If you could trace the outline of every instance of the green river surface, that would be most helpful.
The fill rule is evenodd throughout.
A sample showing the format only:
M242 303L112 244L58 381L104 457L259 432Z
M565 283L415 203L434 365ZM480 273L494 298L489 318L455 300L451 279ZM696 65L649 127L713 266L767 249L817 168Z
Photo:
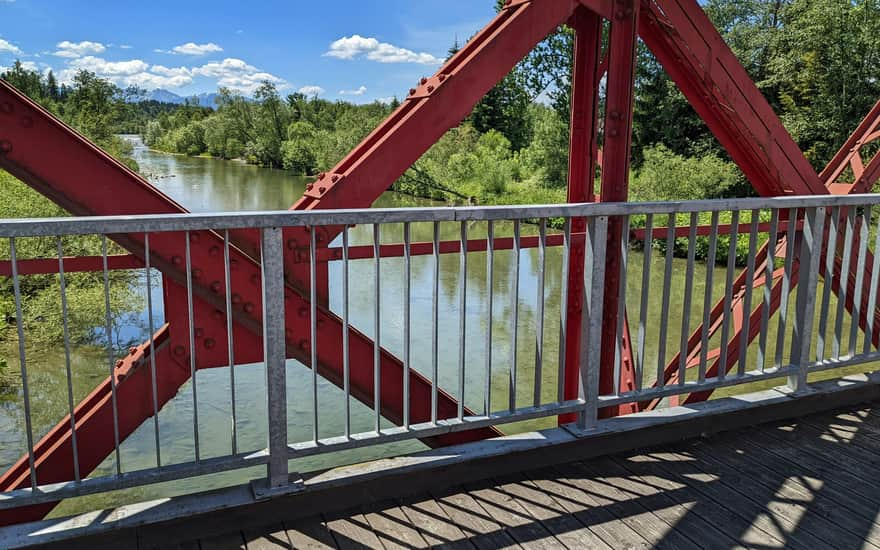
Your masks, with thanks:
M297 201L308 180L280 171L230 161L169 155L148 150L136 135L131 137L140 169L153 184L189 210L199 212L285 209ZM486 253L468 254L465 405L482 412L486 370L487 298ZM539 256L536 248L521 251L517 356L517 406L526 406L533 400L537 329ZM63 348L39 349L27 348L35 440L41 437L68 412ZM493 410L506 410L509 392L512 306L511 251L498 251L495 257L491 385ZM231 449L231 409L229 368L201 370L197 378L200 449L202 458L227 455ZM262 466L248 469L67 500L55 509L54 516L242 483L265 474ZM439 369L441 386L454 396L458 391L460 266L458 254L444 255L440 263L439 308ZM261 363L235 367L238 448L241 452L262 449L266 440L265 372ZM561 248L549 248L546 253L544 330L541 402L550 404L556 400L559 345L560 293L563 274ZM427 376L431 371L431 320L434 263L431 255L412 259L412 366ZM192 386L189 381L159 413L162 464L186 462L194 459ZM404 266L401 258L388 258L381 262L381 344L398 355L402 355ZM685 280L686 262L675 258L667 327L667 362L679 348L685 287L692 284L693 304L689 322L691 330L699 324L703 311L706 265L698 263L693 280ZM309 441L312 436L311 371L292 359L288 364L289 442ZM0 398L0 471L15 462L27 449L21 391ZM369 336L374 335L374 265L371 259L351 262L350 314L353 325ZM644 377L646 386L654 383L657 370L663 282L664 258L656 251L652 254ZM304 472L425 449L418 440L334 453L291 461L291 470ZM107 350L97 347L78 347L72 353L74 398L78 402L108 375ZM153 421L149 419L121 444L122 471L133 471L156 466ZM321 437L343 435L343 392L331 383L319 379L319 431ZM633 338L637 337L644 255L639 251L629 252L627 296ZM370 431L375 418L372 409L351 398L353 432ZM428 206L435 203L388 192L374 204L378 207ZM341 313L341 265L335 261L330 268L331 308ZM120 328L120 336L137 343L146 339L146 313L140 313L140 322ZM550 427L556 423L553 418L504 426L506 433ZM372 229L367 225L351 229L351 245L372 243ZM159 327L163 314L158 274L153 283L155 324ZM0 350L14 370L18 368L17 344L8 341ZM725 269L714 269L713 301L723 297ZM431 224L413 224L413 241L431 241ZM111 454L92 475L112 475L116 470L116 459ZM402 228L398 225L383 229L384 242L402 242ZM441 225L441 239L452 240L460 238L459 225ZM470 238L486 237L486 224L476 223L468 227ZM775 321L768 335L770 357L776 347ZM511 235L510 224L497 224L496 237ZM749 386L751 390L780 384L779 379ZM716 396L746 391L741 387L716 392ZM750 369L755 367L756 345L749 352ZM534 225L523 225L523 234L537 234ZM352 358L353 363L372 364L372 358ZM141 275L139 290L144 295L147 288ZM761 289L756 289L753 304L761 300ZM843 334L850 334L845 320Z

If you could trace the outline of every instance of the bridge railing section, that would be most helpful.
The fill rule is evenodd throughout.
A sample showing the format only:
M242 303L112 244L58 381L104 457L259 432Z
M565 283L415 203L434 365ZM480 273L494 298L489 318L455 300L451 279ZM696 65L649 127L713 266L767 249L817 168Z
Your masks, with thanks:
M268 475L249 469L237 479L258 478L257 493L288 489L293 472L418 448L417 440L436 444L444 434L491 428L508 431L550 426L562 415L574 415L581 429L596 427L608 407L632 403L642 409L676 403L718 390L742 392L783 379L796 392L807 391L812 376L831 369L868 368L880 358L877 320L880 196L864 196L718 200L689 202L246 213L0 221L0 238L9 244L8 272L15 315L19 385L15 398L21 418L27 481L23 488L0 494L0 510L257 466L266 467ZM139 261L116 260L118 269L137 269L145 298L141 318L152 352L142 366L153 380L143 398L151 402L155 419L120 441L118 411L129 404L116 397L121 380L110 377L112 455L93 473L79 471L77 431L72 429L70 480L40 481L35 444L59 418L33 409L53 401L37 383L52 369L69 425L77 426L73 407L78 365L69 328L62 241L81 235L96 236L103 244L96 281L106 303L106 324L93 330L113 373L114 331L107 239L140 234L146 246ZM230 232L244 229L261 233L262 279L246 282L262 288L262 304L250 306L260 325L248 327L263 341L251 365L236 361L198 377L198 356L180 361L192 381L164 407L159 406L155 357L168 342L155 340L163 320L153 290L162 276L155 267L165 260L148 244L170 234L188 244L196 233L213 232L221 241L227 276L211 298L227 324L226 341L211 343L239 357L232 321L238 308L234 262L230 262ZM60 362L33 373L27 325L28 282L37 262L56 262L63 332ZM316 284L294 290L285 279L283 231L294 227L307 229L312 239L299 259L316 283L322 263L329 262L329 297L319 298ZM578 395L567 395L565 342L570 339L569 277L577 260L583 263ZM604 293L609 286L621 288L615 341L602 341ZM198 287L186 243L184 256L172 261L185 274L180 284L191 320ZM605 261L610 223L624 227L620 273L607 273ZM22 259L19 245L32 238L58 243L53 257ZM601 347L615 345L614 381L599 380ZM309 318L311 330L294 335L284 328L291 315ZM309 307L290 313L285 296L295 291L308 298ZM342 228L327 248L316 245L321 228ZM191 321L184 332L195 350L201 328ZM316 353L321 346L332 348L324 365ZM357 449L379 446L381 450L359 455ZM634 373L632 385L623 383L627 369Z

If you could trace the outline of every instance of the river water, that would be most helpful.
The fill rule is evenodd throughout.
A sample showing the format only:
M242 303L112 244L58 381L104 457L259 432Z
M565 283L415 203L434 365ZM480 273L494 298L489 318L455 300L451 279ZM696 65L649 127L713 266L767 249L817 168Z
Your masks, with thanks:
M307 180L287 173L229 161L162 154L148 150L137 136L130 136L141 171L158 188L193 212L283 209L288 207L302 194ZM497 252L494 284L488 289L485 254L468 254L465 404L481 411L486 373L487 297L494 296L491 381L493 410L506 409L509 393L512 305L511 252ZM533 400L537 332L538 277L541 267L537 250L522 250L519 283L517 362L517 404L524 407ZM232 431L229 369L221 368L198 372L199 441L202 458L230 453ZM28 348L35 438L42 436L68 411L63 351ZM454 396L458 386L460 276L459 256L450 254L440 260L440 384ZM263 468L251 469L65 501L53 513L61 514L241 483L263 474ZM266 446L265 374L262 365L239 365L235 372L238 447L242 452ZM562 280L561 250L547 250L545 266L542 403L555 401L559 345L560 291ZM429 255L412 259L412 367L427 375L431 368L431 317L433 282L433 259ZM189 383L159 412L162 464L185 462L194 458L192 389ZM403 259L386 259L381 264L381 344L391 352L403 354ZM312 434L311 371L293 360L288 365L289 441L308 441ZM351 262L351 322L368 336L375 335L373 260ZM693 285L694 304L689 325L695 328L701 316L705 266L699 266L695 280L684 281L684 262L676 260L667 338L668 360L678 347L681 322L681 305L685 284ZM27 450L20 395L0 401L0 470L4 470ZM417 441L363 449L292 461L290 469L304 472L425 448ZM73 352L74 394L79 401L107 375L107 353L99 348L77 348ZM155 466L153 422L146 422L121 444L122 471L131 471ZM330 383L319 380L319 434L321 438L343 434L343 392ZM643 255L631 252L628 275L628 296L632 326L636 331ZM661 306L663 259L654 253L649 314L652 331ZM352 398L352 430L370 431L374 419L371 409ZM376 202L376 207L425 206L430 202L387 192ZM340 267L336 262L330 268L331 308L341 312ZM121 327L120 335L139 342L148 334L142 321ZM652 335L646 346L646 372L656 372L658 340ZM507 433L552 426L554 419L505 426ZM371 227L355 227L351 233L352 244L370 244L372 237ZM431 225L413 225L413 241L430 241ZM93 475L107 475L116 471L115 457L108 457ZM400 226L383 231L384 242L401 242ZM459 239L459 226L442 226L442 239ZM159 285L153 291L157 327L162 317ZM721 297L724 272L716 270L713 297ZM485 237L485 225L475 224L468 228L470 238ZM18 366L17 354L10 348L4 348L10 366ZM500 223L495 233L503 237L511 229ZM534 226L524 226L523 234L535 233Z

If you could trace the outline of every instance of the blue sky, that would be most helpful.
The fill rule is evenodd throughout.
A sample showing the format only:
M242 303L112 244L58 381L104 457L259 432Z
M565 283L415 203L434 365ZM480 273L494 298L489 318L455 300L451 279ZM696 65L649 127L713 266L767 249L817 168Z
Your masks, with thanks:
M214 91L220 84L248 94L265 78L286 91L302 91L332 100L343 99L360 102L403 96L421 76L433 74L456 37L463 42L493 17L494 0L350 0L228 1L196 2L156 0L133 2L78 0L0 0L0 68L9 66L16 58L41 71L52 69L63 80L69 79L77 69L88 69L122 86L135 85L148 89L163 88L182 95Z

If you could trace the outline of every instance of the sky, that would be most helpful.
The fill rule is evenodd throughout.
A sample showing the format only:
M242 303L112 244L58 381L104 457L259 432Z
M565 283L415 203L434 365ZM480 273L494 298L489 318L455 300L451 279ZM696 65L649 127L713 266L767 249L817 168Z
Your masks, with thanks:
M61 82L69 81L78 69L87 69L123 87L133 85L149 90L162 88L184 96L215 91L221 85L248 95L264 80L272 81L283 93L297 91L331 100L347 100L360 103L404 97L419 78L435 73L455 39L464 42L494 17L494 0L271 0L191 2L185 0L109 1L79 0L0 0L0 72L19 58L29 68L44 71L53 70Z

